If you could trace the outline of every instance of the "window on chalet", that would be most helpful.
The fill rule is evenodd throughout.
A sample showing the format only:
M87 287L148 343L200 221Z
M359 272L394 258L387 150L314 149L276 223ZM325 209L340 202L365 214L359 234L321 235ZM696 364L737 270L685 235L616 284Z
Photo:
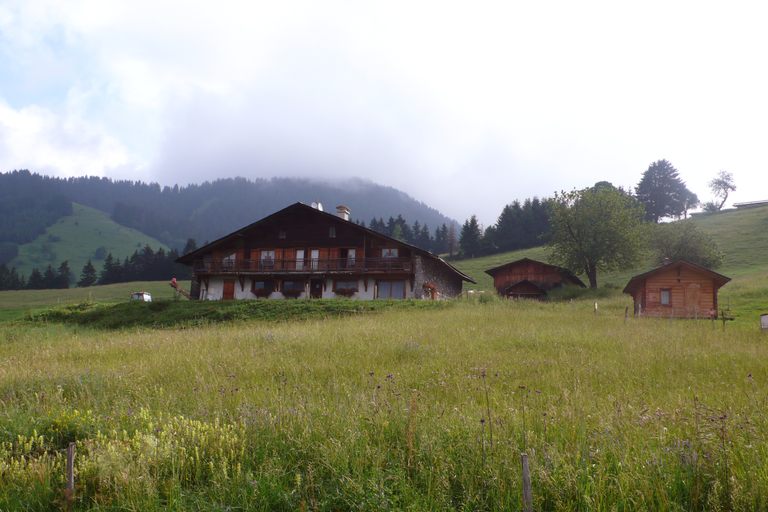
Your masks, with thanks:
M222 259L222 264L223 268L227 269L232 268L234 267L236 259L236 253L232 253L227 255Z
M660 292L660 301L661 305L670 306L671 304L671 290L669 289L661 289Z
M252 284L251 290L253 294L259 297L265 297L270 295L274 290L274 282L271 280L254 280Z
M329 238L336 238L336 227L334 226L330 226L329 229Z
M401 281L379 281L377 284L377 299L405 299L405 281L399 280Z
M275 250L262 250L260 258L261 268L273 268L274 266Z
M381 253L381 257L384 258L398 258L398 249L396 248L383 248Z
M286 280L282 282L281 292L285 297L294 298L298 297L301 293L305 291L305 281L297 280Z
M358 280L336 280L334 283L334 292L338 293L340 291L350 291L354 292L358 290Z
M286 239L287 235L286 230L282 229L278 231L278 238L281 239Z

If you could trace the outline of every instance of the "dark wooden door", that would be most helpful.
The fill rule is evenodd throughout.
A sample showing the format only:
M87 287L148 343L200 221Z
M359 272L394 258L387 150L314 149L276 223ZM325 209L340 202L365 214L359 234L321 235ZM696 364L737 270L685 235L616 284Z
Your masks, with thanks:
M235 280L224 280L223 293L223 300L233 300L235 291Z
M310 297L318 299L322 298L323 286L323 281L318 279L312 279L310 282Z

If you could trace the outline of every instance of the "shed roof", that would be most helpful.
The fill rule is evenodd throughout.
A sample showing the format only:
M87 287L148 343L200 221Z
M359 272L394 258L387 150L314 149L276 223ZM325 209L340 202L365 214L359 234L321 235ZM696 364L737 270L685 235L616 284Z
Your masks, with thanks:
M536 260L527 257L518 260L500 265L487 270L485 272L493 277L501 271L514 266L527 263L533 263L554 269L566 278L570 280L572 283L584 288L587 286L574 274L568 269Z
M334 214L322 211L300 202L296 202L255 222L245 226L178 258L175 262L191 265L194 260L213 249L230 241L243 236L248 231L261 224L294 210L300 210L320 216L324 216L330 220L348 225L367 234L396 244L410 249L415 253L438 262L466 282L477 283L471 277L465 274L435 254L415 246L387 236L344 219Z
M641 274L632 277L622 292L632 295L642 284L647 278L660 272L681 267L685 267L697 272L708 275L713 279L717 289L721 287L732 279L709 269L686 260L676 260L658 267Z

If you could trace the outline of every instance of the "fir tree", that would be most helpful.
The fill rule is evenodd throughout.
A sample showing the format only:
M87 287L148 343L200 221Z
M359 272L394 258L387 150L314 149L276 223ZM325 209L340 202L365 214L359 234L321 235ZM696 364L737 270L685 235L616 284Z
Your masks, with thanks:
M89 259L83 268L81 274L80 279L77 283L77 287L89 287L95 284L97 280L96 270L92 263L90 259Z
M70 270L67 259L60 264L58 269L56 278L55 283L56 284L55 288L64 289L69 288L71 279L71 270Z
M28 279L26 289L43 289L45 288L43 280L43 276L37 268L33 268L33 269Z

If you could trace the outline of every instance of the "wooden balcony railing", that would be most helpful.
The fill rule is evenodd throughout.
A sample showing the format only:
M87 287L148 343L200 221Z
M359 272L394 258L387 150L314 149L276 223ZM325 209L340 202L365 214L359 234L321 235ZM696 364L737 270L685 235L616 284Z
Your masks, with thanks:
M315 259L308 258L304 259L226 260L198 260L193 263L193 270L197 273L300 273L310 274L314 273L337 272L410 272L412 268L411 260L407 258L395 258Z

